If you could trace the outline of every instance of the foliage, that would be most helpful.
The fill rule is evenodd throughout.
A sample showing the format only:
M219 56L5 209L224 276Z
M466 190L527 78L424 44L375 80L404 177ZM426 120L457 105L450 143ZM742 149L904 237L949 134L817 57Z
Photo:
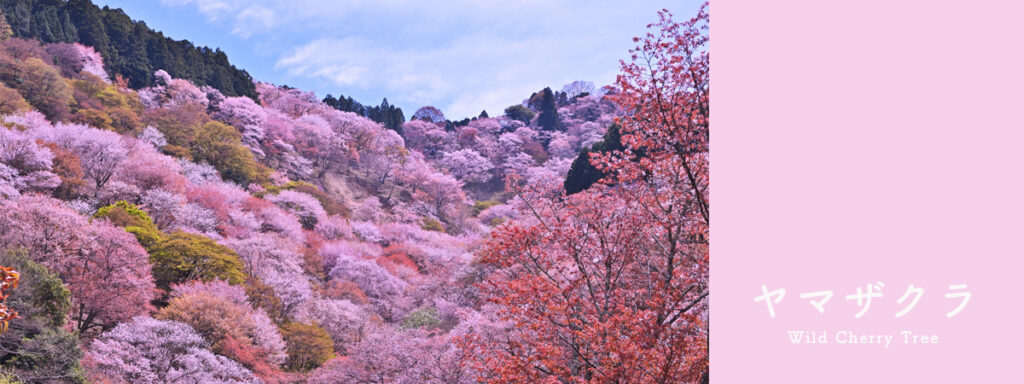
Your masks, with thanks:
M13 290L17 288L20 278L19 272L14 267L5 267L0 264L0 333L7 332L9 321L18 317L18 312L6 305L6 301Z
M0 9L0 41L7 39L13 36L13 31L9 23L7 22L6 17L2 9Z
M5 252L0 255L0 264L16 267L23 277L20 286L8 299L7 304L20 314L8 331L0 335L0 361L4 361L5 371L29 382L56 380L66 382L85 383L79 361L82 356L77 337L63 328L71 306L71 293L64 285L58 276L43 266L32 261L19 252Z
M549 131L561 130L561 124L559 119L555 97L550 88L544 88L540 94L541 99L539 107L539 111L537 124L542 130Z
M199 128L195 136L191 151L192 160L206 162L215 167L226 180L234 181L243 185L262 182L268 178L270 171L264 166L256 162L251 152L242 145L241 136L235 128L216 121L210 121Z
M207 341L211 344L211 350L234 360L249 369L262 375L270 374L285 361L285 345L276 327L265 313L259 310L255 310L244 301L245 294L241 287L229 286L224 282L222 288L214 290L204 287L181 293L178 288L167 306L156 314L156 319L177 321L189 325ZM237 288L236 296L242 298L242 302L234 301L220 293L231 288Z
M101 129L133 134L142 130L141 117L143 113L143 106L138 96L134 93L120 91L116 86L107 82L96 76L89 75L70 81L73 87L72 120Z
M421 228L428 231L444 232L444 226L437 220L430 218L424 218Z
M0 83L0 115L4 115L13 114L29 110L31 106L21 95L17 90L8 87L2 83Z
M165 237L152 246L150 250L150 259L153 265L153 273L157 286L165 290L169 289L171 284L194 280L209 281L216 279L224 280L232 284L240 284L244 282L246 277L242 271L243 265L234 251L220 244L205 236L178 231Z
M49 118L56 120L64 119L69 114L69 104L72 99L71 89L64 80L57 69L37 57L28 57L24 58L14 57L8 52L4 52L9 46L23 43L16 39L0 41L0 81L9 86L19 91L22 97L31 105L43 113Z
M73 304L71 317L75 328L82 332L108 329L117 323L148 311L150 307L148 303L153 297L153 284L146 252L130 234L104 221L97 220L90 223L57 200L34 196L21 198L16 202L3 204L0 210L0 244L8 248L23 248L30 259L45 266L58 274L71 291ZM95 279L99 274L105 279Z
M440 123L444 123L446 120L444 115L442 111L436 107L430 106L425 106L418 109L412 116L411 120L420 120L436 124Z
M124 228L124 230L134 235L141 245L148 248L154 245L161 238L162 234L147 213L134 205L122 200L113 204L99 208L93 218L105 218L115 225Z
M509 118L515 120L519 121L525 124L529 124L535 115L533 111L526 107L520 104L516 104L508 107L504 110L504 115Z
M620 127L617 125L612 125L608 130L604 137L603 141L596 143L592 147L583 149L573 162L571 167L567 175L563 186L567 194L574 194L585 190L606 176L604 172L593 165L593 154L621 152L625 149L621 144Z
M282 325L281 331L287 345L288 356L285 366L291 371L307 371L318 367L334 356L333 343L327 331L315 323L307 324L292 322Z
M81 163L81 158L75 153L69 150L62 148L55 143L49 142L44 142L39 145L45 147L53 154L52 171L60 177L60 183L54 191L54 196L63 199L69 199L80 196L84 193L86 186L83 169Z
M402 328L433 328L441 323L437 309L433 308L422 308L408 314L402 323Z
M473 216L475 217L479 215L483 211L494 206L501 204L501 202L493 200L488 200L484 201L475 201L472 207Z

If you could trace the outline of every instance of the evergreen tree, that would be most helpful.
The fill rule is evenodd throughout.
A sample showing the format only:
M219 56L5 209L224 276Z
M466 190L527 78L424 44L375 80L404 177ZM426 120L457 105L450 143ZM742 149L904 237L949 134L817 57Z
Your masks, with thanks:
M565 180L563 185L567 194L574 194L587 189L606 175L605 173L598 169L590 163L591 154L604 153L616 151L620 151L624 149L621 142L620 128L617 124L613 124L607 131L604 136L602 141L595 144L589 148L584 148L573 162Z
M539 108L538 124L543 131L556 131L561 129L557 108L555 96L550 88L544 88L540 93L541 98Z
M504 111L505 116L509 118L523 122L525 124L529 124L535 115L533 111L522 105L518 104L511 106L507 107Z
M134 21L120 9L100 8L88 0L0 0L0 9L7 17L12 36L49 42L78 42L92 47L103 56L107 71L112 75L119 75L128 79L130 87L137 88L153 85L153 71L164 69L173 77L186 79L198 85L210 85L228 96L246 96L256 100L257 96L251 76L245 71L232 66L223 52L205 47L196 47L189 42L174 40L150 29L145 23ZM0 40L3 35L3 29L0 25Z
M7 21L4 13L2 8L0 8L0 41L4 40L13 36L13 30L11 26Z

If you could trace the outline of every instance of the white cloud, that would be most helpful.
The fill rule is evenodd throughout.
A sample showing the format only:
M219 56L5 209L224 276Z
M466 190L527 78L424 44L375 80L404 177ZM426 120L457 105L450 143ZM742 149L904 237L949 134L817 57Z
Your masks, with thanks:
M452 118L474 116L486 108L492 115L545 86L557 87L574 80L589 80L601 85L613 82L620 58L626 57L631 37L643 32L643 26L656 18L655 12L665 5L650 2L526 0L507 2L463 0L433 2L407 0L343 1L289 0L162 0L165 4L194 7L211 22L230 27L234 35L259 45L276 47L274 68L287 74L288 82L320 91L340 91L368 103L377 103L381 94L405 108L434 104ZM696 8L693 3L674 7Z

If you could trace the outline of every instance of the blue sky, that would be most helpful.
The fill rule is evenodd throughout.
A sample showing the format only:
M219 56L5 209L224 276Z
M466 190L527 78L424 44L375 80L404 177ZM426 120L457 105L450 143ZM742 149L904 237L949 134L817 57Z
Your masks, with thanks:
M328 93L349 95L366 104L378 104L383 97L403 108L407 117L422 105L435 105L453 120L476 115L485 108L492 116L547 85L555 89L574 80L592 81L598 86L612 83L618 70L618 60L625 58L633 36L643 35L646 24L655 21L657 9L668 8L680 20L695 13L697 1L556 1L552 0L492 1L469 0L441 1L383 0L375 1L253 0L93 0L98 4L124 9L128 15L173 38L190 40L196 44L222 48L236 66L248 70L256 79L313 91L321 98Z

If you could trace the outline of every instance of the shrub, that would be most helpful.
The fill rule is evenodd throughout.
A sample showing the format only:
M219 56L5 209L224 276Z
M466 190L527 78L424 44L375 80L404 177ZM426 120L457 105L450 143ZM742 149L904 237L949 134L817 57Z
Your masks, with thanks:
M438 220L430 218L424 218L421 228L425 230L439 232L444 232L444 228Z
M476 201L472 208L473 216L475 217L479 215L482 211L493 206L501 204L499 201L489 200L485 201Z
M418 328L431 328L435 327L441 323L438 311L434 308L430 307L431 308L422 308L412 312L405 318L402 324L402 327L407 329Z

